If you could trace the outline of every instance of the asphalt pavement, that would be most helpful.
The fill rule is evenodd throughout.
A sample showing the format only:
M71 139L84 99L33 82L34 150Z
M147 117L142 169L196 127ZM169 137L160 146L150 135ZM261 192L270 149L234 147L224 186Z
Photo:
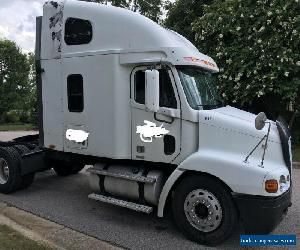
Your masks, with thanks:
M35 181L32 186L27 189L8 195L0 194L0 200L14 206L65 226L88 235L124 248L131 249L224 249L239 249L239 236L242 232L240 225L231 238L216 248L210 248L202 246L188 240L179 232L174 224L171 212L164 218L159 218L154 214L148 215L88 199L87 196L91 193L85 168L83 171L76 175L67 177L57 177L52 170L47 171L37 174ZM293 205L289 210L285 218L275 230L273 234L295 234L300 235L300 169L293 169Z

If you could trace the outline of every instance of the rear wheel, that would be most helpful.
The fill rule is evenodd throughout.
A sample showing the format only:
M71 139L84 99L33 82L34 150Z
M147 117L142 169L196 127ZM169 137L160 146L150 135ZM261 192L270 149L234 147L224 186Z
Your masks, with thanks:
M81 163L66 162L64 161L57 160L53 162L53 168L57 175L60 176L67 176L76 174L81 171L84 167L85 165Z
M187 177L176 187L172 204L175 221L180 230L190 239L199 243L209 245L215 245L221 243L231 235L237 223L237 212L230 193L227 190L220 182L209 176L190 176L192 177Z
M17 151L12 147L4 147L0 148L0 192L3 193L7 194L17 190L20 188L22 181L22 177L20 171L20 161L21 159Z

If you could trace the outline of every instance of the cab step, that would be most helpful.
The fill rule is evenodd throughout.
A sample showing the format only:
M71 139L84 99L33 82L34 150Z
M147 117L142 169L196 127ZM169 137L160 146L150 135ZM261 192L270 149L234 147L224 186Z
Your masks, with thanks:
M93 193L87 197L94 200L103 202L118 206L123 207L137 211L149 214L153 211L153 207L148 206L132 202L130 202L123 200L107 196L106 196Z
M98 175L114 177L119 178L125 179L138 182L147 183L155 183L156 181L156 179L139 175L128 175L130 174L114 171L105 170L101 169L94 168L90 168L86 170L88 171L87 172Z

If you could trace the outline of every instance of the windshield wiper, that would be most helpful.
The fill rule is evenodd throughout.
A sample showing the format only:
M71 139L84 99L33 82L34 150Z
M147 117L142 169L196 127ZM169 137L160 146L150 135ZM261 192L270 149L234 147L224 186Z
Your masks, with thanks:
M221 106L224 106L224 104L222 100L220 99L213 99L218 103L214 104L196 104L195 106L199 107L210 106L220 106L221 103Z
M217 104L198 104L194 106L200 107L209 106L217 106Z

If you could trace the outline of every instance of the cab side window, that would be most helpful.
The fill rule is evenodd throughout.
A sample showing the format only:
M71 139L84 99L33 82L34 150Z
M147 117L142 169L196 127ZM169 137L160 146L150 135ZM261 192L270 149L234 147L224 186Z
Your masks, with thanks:
M172 83L167 70L163 69L161 69L160 71L159 69L160 77L159 81L160 93L160 97L159 104L160 102L160 107L172 108L176 109L177 107L177 103ZM134 97L136 102L140 104L145 104L145 71L137 71L135 74L135 86Z
M143 71L137 71L135 75L135 101L140 104L145 104L145 72Z
M160 99L159 101L160 107L172 108L176 109L177 107L177 102L176 100L174 91L170 77L167 70L163 69L158 71L161 73L160 74L160 81L159 85L160 91Z

